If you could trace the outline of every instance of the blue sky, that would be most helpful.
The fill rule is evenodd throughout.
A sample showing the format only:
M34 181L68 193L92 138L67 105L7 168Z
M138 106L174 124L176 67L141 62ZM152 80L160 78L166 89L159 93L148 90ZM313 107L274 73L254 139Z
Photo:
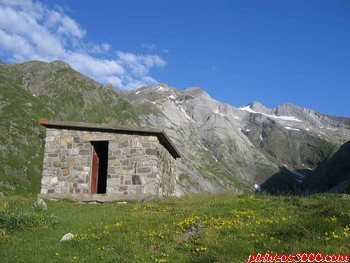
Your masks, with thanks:
M215 99L238 106L257 100L269 108L288 102L332 115L350 117L350 1L343 0L315 1L220 1L181 1L151 1L120 1L104 0L98 1L0 0L0 59L8 63L16 63L35 59L49 61L60 59L69 62L73 68L103 83L110 82L120 89L130 89L145 85L154 85L161 82L180 89L196 86L203 88Z

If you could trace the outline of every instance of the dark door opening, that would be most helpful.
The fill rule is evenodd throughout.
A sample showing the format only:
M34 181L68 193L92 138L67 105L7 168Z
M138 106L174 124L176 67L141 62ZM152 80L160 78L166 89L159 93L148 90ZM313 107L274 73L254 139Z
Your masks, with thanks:
M91 143L93 147L93 153L92 168L91 189L91 193L104 194L106 193L107 181L108 156L108 141L93 141Z

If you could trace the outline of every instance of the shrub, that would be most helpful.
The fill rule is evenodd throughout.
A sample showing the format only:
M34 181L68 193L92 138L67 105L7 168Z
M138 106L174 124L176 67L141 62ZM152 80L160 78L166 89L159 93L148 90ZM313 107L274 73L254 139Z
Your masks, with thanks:
M34 209L21 204L15 203L10 204L6 203L0 208L0 230L4 230L11 231L19 230L30 229L38 227L47 227L53 225L55 222L55 217L51 216L44 211L40 209Z

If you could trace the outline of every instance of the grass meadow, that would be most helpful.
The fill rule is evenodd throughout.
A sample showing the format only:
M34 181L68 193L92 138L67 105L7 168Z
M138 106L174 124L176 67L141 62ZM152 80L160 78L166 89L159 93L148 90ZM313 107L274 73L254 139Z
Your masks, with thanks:
M241 196L223 195L199 195L176 198L167 198L145 202L132 201L125 204L112 203L96 204L81 204L63 200L56 202L47 201L48 211L42 211L41 207L31 208L36 199L20 197L0 198L0 262L156 262L175 262L184 263L188 262L211 263L246 262L251 253L277 253L281 254L303 252L350 253L350 200L344 195L316 195L307 198L291 197L276 197L250 194ZM76 236L72 241L59 242L62 236L70 232Z

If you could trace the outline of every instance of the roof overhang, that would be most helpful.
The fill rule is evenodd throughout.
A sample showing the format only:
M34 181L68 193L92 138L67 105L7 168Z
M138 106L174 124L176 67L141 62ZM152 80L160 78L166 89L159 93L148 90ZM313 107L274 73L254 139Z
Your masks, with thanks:
M90 123L74 122L62 121L53 121L41 119L38 123L48 128L65 129L72 130L95 131L111 133L145 135L157 136L160 142L169 152L174 158L181 158L181 156L175 145L171 141L170 139L163 130L147 127L126 126L118 125L104 124Z

